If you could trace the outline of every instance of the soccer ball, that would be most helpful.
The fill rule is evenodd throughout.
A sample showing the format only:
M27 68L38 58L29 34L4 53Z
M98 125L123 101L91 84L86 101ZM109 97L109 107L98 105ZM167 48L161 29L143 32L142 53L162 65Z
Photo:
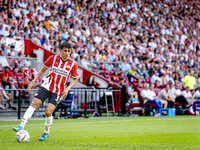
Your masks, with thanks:
M29 133L25 130L21 130L17 132L15 137L18 142L28 142L30 137Z

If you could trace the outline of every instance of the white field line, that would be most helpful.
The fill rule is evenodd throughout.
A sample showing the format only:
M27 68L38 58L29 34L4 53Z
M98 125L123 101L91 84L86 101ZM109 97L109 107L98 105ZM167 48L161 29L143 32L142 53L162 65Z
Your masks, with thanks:
M121 122L125 122L140 121L145 121L152 120L152 121L156 120L154 121L159 120L167 120L174 119L172 120L180 119L178 120L183 119L200 119L198 118L161 118L163 119L159 118L161 119L138 119L128 120L124 120L110 121L106 121L92 122L81 122L67 123L52 123L55 124L87 124L98 123L96 124L101 123L106 123ZM27 124L27 126L32 126L43 125L45 124ZM14 126L16 125L0 125L0 127L5 127Z

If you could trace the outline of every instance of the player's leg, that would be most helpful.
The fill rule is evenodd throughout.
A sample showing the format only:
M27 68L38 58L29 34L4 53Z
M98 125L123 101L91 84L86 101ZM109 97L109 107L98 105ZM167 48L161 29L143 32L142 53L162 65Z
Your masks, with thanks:
M54 94L49 98L49 102L46 108L45 113L45 118L46 116L45 121L45 130L43 134L42 134L38 140L42 141L46 140L47 137L49 137L49 134L53 120L52 114L54 111L57 105L59 104L60 100L60 96L56 95L58 94Z
M168 102L166 100L156 100L159 102L160 101L161 103L161 107L166 108L167 108L168 104Z
M17 127L13 128L14 131L18 132L18 131L23 129L28 121L32 116L36 108L37 109L40 105L41 103L47 99L50 93L50 92L42 87L36 92L36 93L32 102L28 109L26 111L22 119L21 124Z
M38 140L43 141L48 137L49 137L49 134L53 120L52 114L54 111L56 107L56 106L50 103L48 103L48 104L45 111L45 130L43 134L42 134Z
M31 105L29 107L26 111L19 126L18 127L14 127L13 130L17 132L20 130L23 130L25 126L28 121L32 116L35 110L36 109L37 109L42 102L42 101L36 98L34 98Z

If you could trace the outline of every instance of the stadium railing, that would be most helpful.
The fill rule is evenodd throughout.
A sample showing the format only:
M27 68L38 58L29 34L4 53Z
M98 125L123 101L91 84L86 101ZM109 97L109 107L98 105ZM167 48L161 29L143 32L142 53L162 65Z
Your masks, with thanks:
M119 71L123 71L122 66L123 62L113 62L103 61L99 61L83 60L84 61L80 60L76 62L81 66L84 67L86 67L82 64L85 63L87 65L88 69L92 70L93 69L107 71L109 72L114 70Z
M120 113L121 109L121 90L119 89L108 90L105 88L97 89L93 89L92 87L89 87L85 88L71 88L74 92L74 106L75 104L77 109L70 110L73 112L84 114L85 119L86 118L88 113L92 113L92 117L96 116L100 116L100 114L98 113L105 112L106 112L106 110L112 111L113 105L112 107L112 102L111 98L107 98L108 104L108 108L106 108L105 95L105 91L109 91L113 93L114 103L115 112ZM35 94L38 89L39 88L32 89L30 93L25 93L26 89L17 89L11 88L13 89L5 89L5 91L11 93L13 99L12 101L14 105L18 105L18 119L22 118L21 117L21 108L28 108L28 107L31 103ZM43 111L47 104L47 100L34 112L37 113L33 115L33 117L38 115L40 116L44 116L39 113ZM28 94L30 96L24 96L24 94Z
M15 106L17 103L18 107L17 109L18 111L18 119L22 118L21 117L21 108L28 108L28 107L30 104L35 94L38 89L32 89L30 93L25 93L26 91L26 89L17 89L11 88L13 89L0 89L0 91L5 90L6 92L10 92L10 93L12 96L12 102ZM24 97L24 94L28 94L30 96L28 97ZM39 111L39 107L35 112L35 113L39 112L38 109ZM35 115L36 114L32 115L35 116Z
M83 113L85 118L89 117L87 116L88 112L90 115L92 112L92 117L96 116L100 116L101 111L102 112L106 112L107 108L106 109L105 94L106 91L110 91L113 92L113 95L115 103L115 112L118 112L119 114L121 107L121 90L119 89L108 90L105 88L95 89L91 87L83 88L84 87L80 88L76 87L78 88L72 88L72 89L74 92L74 104L76 109L71 110L71 112L75 113L79 113L80 115L77 116L81 116ZM112 110L112 104L111 99L108 99L108 110Z

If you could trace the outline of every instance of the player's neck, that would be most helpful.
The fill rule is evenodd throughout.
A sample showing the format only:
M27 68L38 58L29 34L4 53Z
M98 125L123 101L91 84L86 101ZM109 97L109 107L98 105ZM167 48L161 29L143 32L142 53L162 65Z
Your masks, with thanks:
M65 57L61 56L61 58L63 61L67 61L69 58L70 57Z

